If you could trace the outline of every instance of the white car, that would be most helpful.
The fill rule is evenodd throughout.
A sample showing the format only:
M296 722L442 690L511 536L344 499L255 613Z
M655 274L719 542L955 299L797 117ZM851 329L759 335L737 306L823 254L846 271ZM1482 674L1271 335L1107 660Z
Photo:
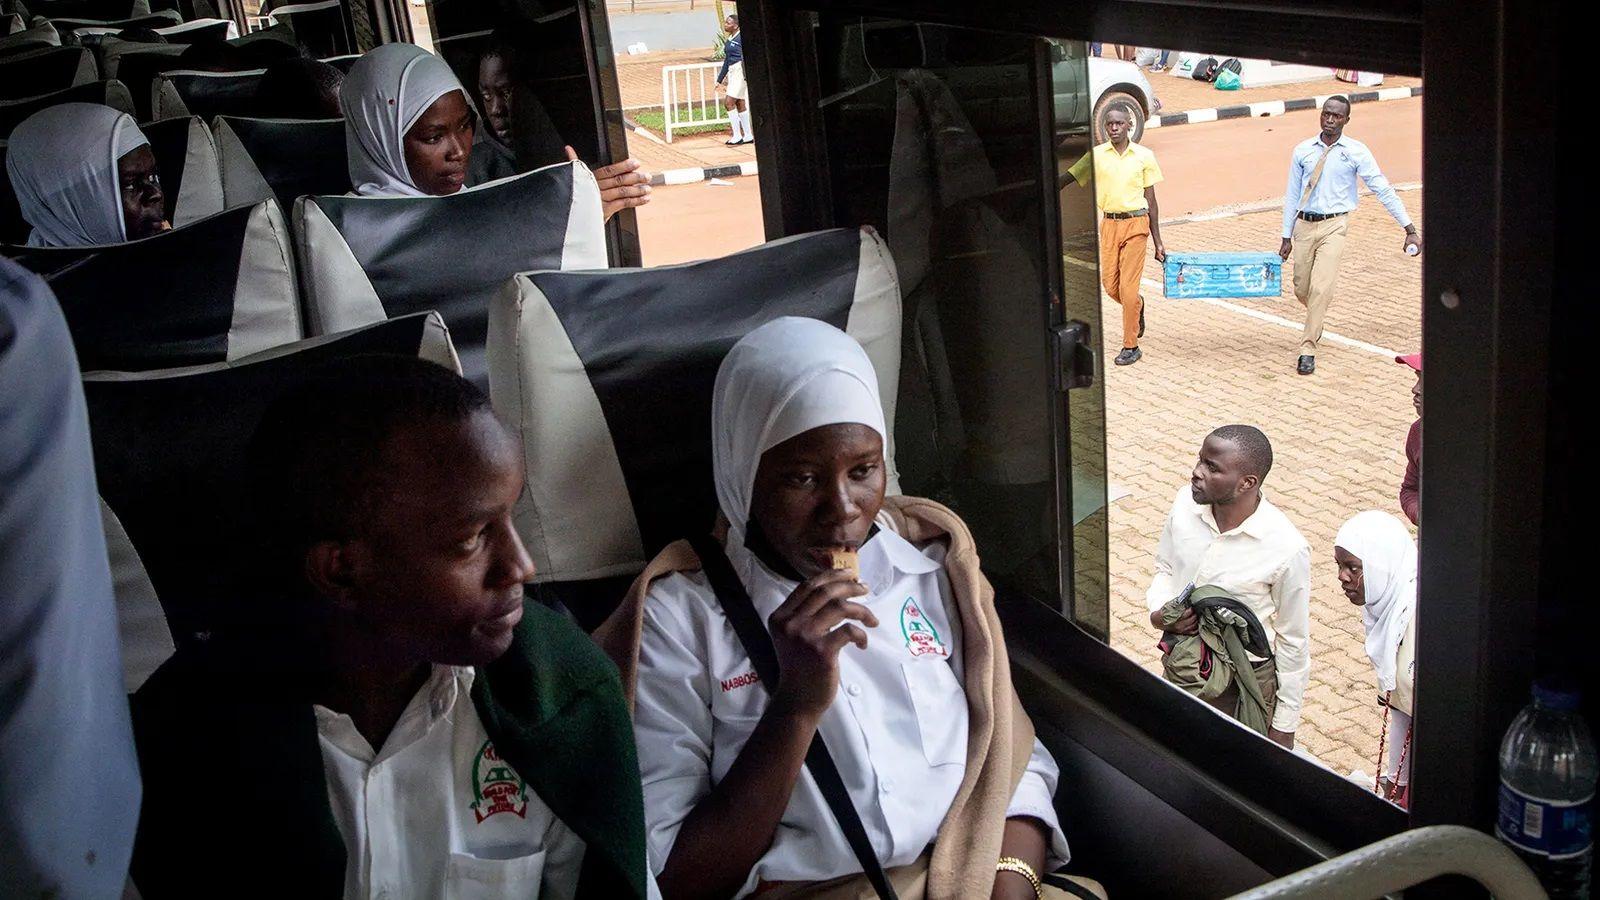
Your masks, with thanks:
M1054 95L1055 129L1058 135L1092 129L1093 140L1098 143L1107 139L1104 130L1104 118L1111 109L1120 108L1129 116L1131 140L1141 140L1146 120L1159 112L1160 103L1142 69L1133 62L1092 56L1087 57L1088 91L1082 90L1081 79L1084 68L1079 61L1087 55L1087 45L1082 42L1051 42Z

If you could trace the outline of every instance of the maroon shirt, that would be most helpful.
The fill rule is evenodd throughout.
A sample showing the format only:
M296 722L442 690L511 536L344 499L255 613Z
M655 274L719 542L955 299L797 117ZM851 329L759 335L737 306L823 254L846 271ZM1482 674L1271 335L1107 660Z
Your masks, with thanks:
M1419 495L1422 443L1422 422L1419 417L1411 426L1405 444L1405 450L1408 462L1399 493L1400 505L1410 521L1415 525L1420 525Z

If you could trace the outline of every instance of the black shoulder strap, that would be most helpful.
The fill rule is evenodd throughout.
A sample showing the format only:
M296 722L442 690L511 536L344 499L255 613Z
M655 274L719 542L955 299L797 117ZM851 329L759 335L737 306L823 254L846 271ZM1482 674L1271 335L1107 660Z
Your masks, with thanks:
M769 695L776 689L780 673L771 637L720 544L708 535L689 538L716 596ZM820 734L814 733L805 763L880 900L899 900L872 846L857 809L853 805L838 769Z

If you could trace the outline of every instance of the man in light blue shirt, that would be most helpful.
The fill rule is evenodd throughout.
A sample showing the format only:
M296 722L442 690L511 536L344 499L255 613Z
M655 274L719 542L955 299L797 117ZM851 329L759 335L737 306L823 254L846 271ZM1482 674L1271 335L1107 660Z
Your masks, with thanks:
M1421 237L1401 201L1380 170L1368 146L1342 134L1350 118L1350 101L1338 94L1323 102L1320 134L1297 145L1293 150L1284 201L1282 241L1278 254L1287 261L1293 253L1293 279L1296 298L1308 309L1296 369L1301 376L1314 373L1314 358L1333 291L1348 226L1348 215L1358 204L1358 179L1366 183L1394 219L1405 229L1405 253L1415 256L1421 251Z

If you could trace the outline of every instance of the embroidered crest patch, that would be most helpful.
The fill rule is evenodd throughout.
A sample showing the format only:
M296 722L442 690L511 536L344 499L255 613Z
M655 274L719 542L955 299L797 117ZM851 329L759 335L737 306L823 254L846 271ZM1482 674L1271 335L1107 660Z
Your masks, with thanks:
M527 806L526 783L510 765L499 757L491 741L486 741L478 752L473 766L472 777L473 800L471 808L479 824L498 813L512 813L524 819Z
M940 658L948 658L949 652L932 623L923 612L913 597L908 597L902 607L900 615L900 622L907 649L913 657L934 656Z

